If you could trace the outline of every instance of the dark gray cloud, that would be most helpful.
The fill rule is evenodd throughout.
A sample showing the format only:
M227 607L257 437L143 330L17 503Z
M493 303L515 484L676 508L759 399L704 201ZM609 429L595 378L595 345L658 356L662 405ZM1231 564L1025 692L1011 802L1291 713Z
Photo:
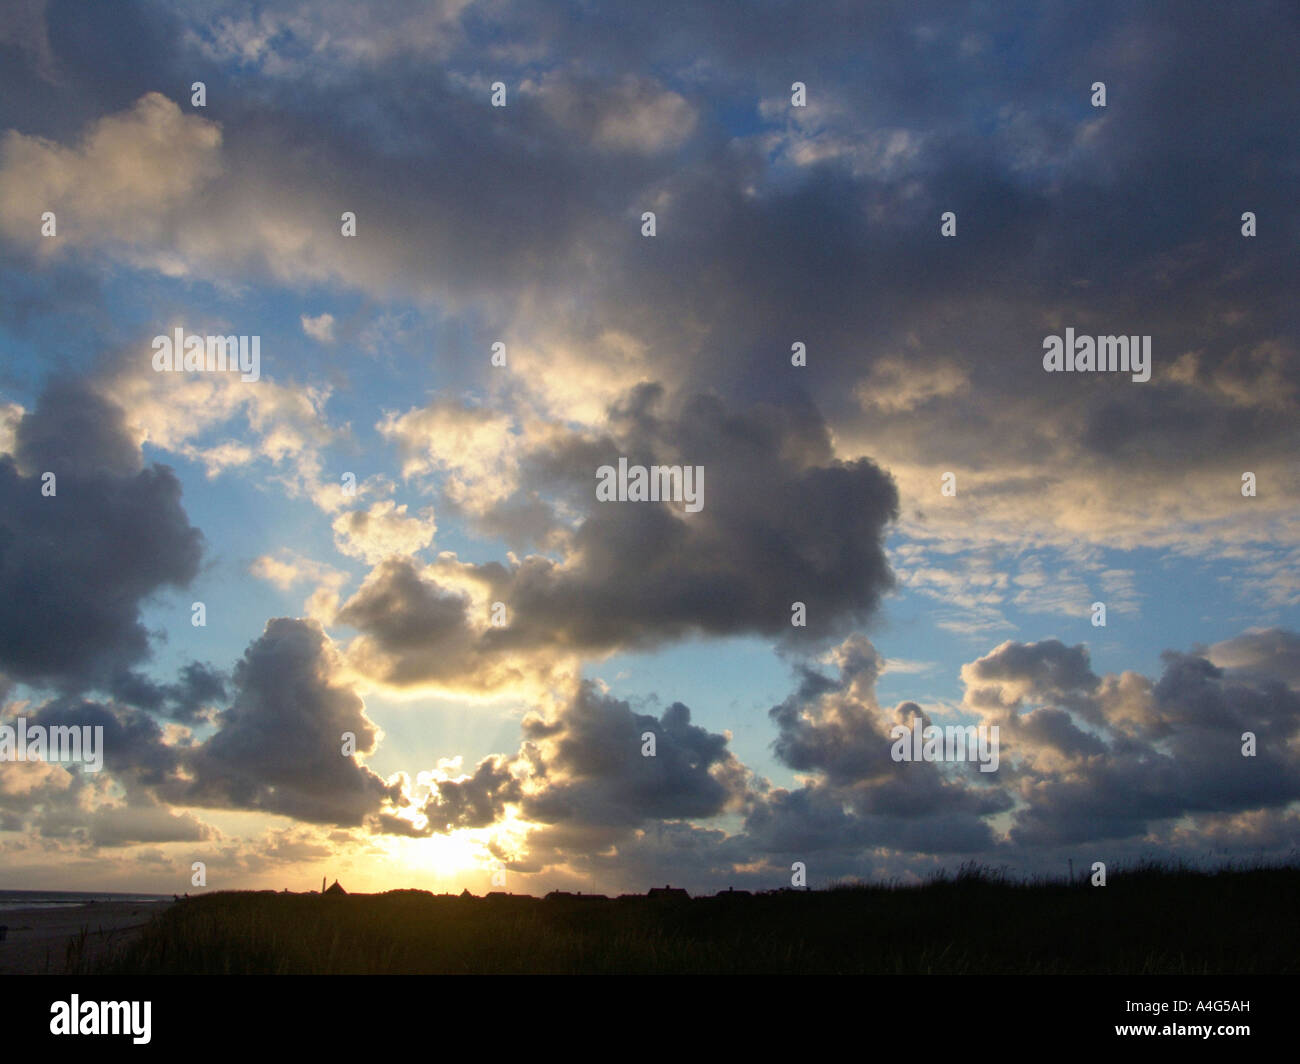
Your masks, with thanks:
M353 757L342 755L345 731L355 735L355 750L362 755L373 751L379 735L358 695L335 677L340 664L325 634L317 622L280 618L269 621L263 634L251 644L233 671L233 702L218 716L218 730L186 759L194 779L184 787L169 790L168 800L191 805L253 809L284 814L308 822L358 826L369 815L379 813L385 801L400 799L399 786L392 787Z
M175 683L159 684L139 672L124 670L113 676L110 686L111 693L118 701L188 724L193 724L208 720L227 697L227 676L209 664L193 661L182 667Z
M879 704L874 690L883 662L871 643L855 635L836 648L837 678L801 666L799 687L788 699L768 711L779 732L772 746L779 761L813 778L797 791L774 790L748 814L744 828L761 851L806 854L825 849L850 851L885 845L920 853L970 852L989 848L995 839L984 817L1011 809L1011 799L970 764L955 765L947 772L936 763L894 761L891 728L920 718L922 727L948 722L935 720L914 703L905 701L889 711Z
M1019 690L1030 689L1039 695L1059 696L1073 691L1094 689L1098 681L1091 669L1088 651L1081 645L1069 648L1054 638L1031 644L1008 641L962 670L968 687L991 683L1008 686L1012 694Z
M1294 633L1275 633L1264 641L1253 640L1252 670L1239 673L1223 670L1201 655L1166 651L1161 676L1155 682L1134 674L1098 677L1091 673L1084 647L1068 648L1054 640L1033 644L1008 643L963 670L969 703L983 710L988 721L1001 723L1004 759L1013 762L1008 778L1018 781L1025 803L1015 814L1010 843L1029 848L1139 838L1159 830L1162 823L1184 816L1224 817L1282 809L1300 795L1300 762L1294 751L1294 737L1300 729L1300 697L1269 668L1270 655L1285 674ZM1243 737L1248 731L1256 736L1256 755L1243 757Z
M103 771L131 791L143 791L174 784L182 764L183 750L167 743L162 729L152 715L133 708L106 704L64 695L50 701L28 715L29 723L48 728L54 726L103 728Z
M712 395L695 396L674 411L656 385L642 385L610 412L610 431L597 436L572 436L541 446L527 457L529 485L545 484L583 516L567 541L564 563L536 553L511 566L492 563L454 568L457 580L481 585L488 601L506 604L508 625L470 629L466 595L438 585L437 576L422 576L413 561L387 560L340 610L337 619L363 633L351 648L353 661L392 684L477 677L493 659L521 661L540 651L602 652L623 647L646 647L693 634L763 633L794 643L812 643L870 619L892 582L882 538L897 510L893 481L870 461L841 462L834 458L825 426L807 403L737 412ZM632 465L702 465L703 509L689 514L678 504L597 502L596 468L617 465L622 456ZM791 626L794 602L806 605L807 627Z
M1248 674L1258 672L1262 675L1275 677L1294 688L1300 685L1300 635L1282 628L1251 629L1230 639L1215 644L1204 654L1215 664L1232 672Z
M946 856L990 852L994 837L987 822L968 810L947 806L924 815L877 814L844 809L845 795L834 789L815 784L792 791L777 789L744 822L750 848L764 855L780 854L787 858L804 860L825 855L835 863L858 859L873 849L884 847L914 855Z
M149 640L139 615L143 601L166 587L184 587L198 572L202 538L184 514L179 481L165 465L143 467L138 447L126 432L122 411L76 380L55 380L17 426L13 456L0 456L0 664L14 679L71 688L94 684L110 689L114 676L149 657ZM44 473L55 474L55 496L42 495Z
M527 816L542 823L621 828L658 820L713 817L744 799L747 773L727 748L727 737L692 724L690 709L681 703L671 704L659 718L635 712L627 702L603 694L586 682L558 719L526 718L523 727L525 742L537 744L543 751L535 763L535 777L546 785L529 793L522 809ZM654 736L655 754L647 757L642 752L647 732Z
M490 826L503 818L507 804L517 806L525 819L542 826L529 840L529 860L536 865L545 853L553 860L570 847L604 849L647 825L691 818L711 818L743 805L749 794L749 774L727 748L728 738L692 724L689 707L675 702L658 717L637 712L626 702L603 693L586 681L553 718L531 715L523 720L523 745L516 757L490 756L463 779L438 782L421 811L428 820L427 833ZM654 754L646 754L647 735L653 735ZM399 823L394 830L411 833Z
M0 819L8 831L24 831L45 839L66 839L92 846L120 846L140 842L184 841L208 838L210 829L191 813L169 810L159 802L158 793L179 785L187 746L183 740L170 744L158 722L149 714L128 706L105 704L65 694L33 708L7 707L0 721L13 728L17 715L25 717L29 728L103 728L98 752L103 764L97 773L69 761L61 769L23 775L15 764L4 767L0 784ZM110 785L115 800L105 805L106 785Z
M798 789L775 787L738 770L731 808L745 815L739 832L680 822L683 810L644 796L628 804L641 763L620 764L646 721L607 697L578 699L557 722L533 721L525 735L565 751L566 764L600 769L600 780L628 777L611 795L608 783L557 786L552 780L523 806L529 816L558 811L514 869L535 872L566 863L583 875L602 871L623 883L694 875L713 883L728 879L776 887L788 881L790 862L801 859L822 878L924 873L959 854L1027 870L1057 869L1069 858L1132 862L1155 848L1188 859L1203 860L1208 845L1221 853L1288 850L1300 837L1286 808L1300 796L1300 764L1294 752L1300 704L1261 652L1251 674L1229 672L1194 654L1167 653L1160 678L1092 673L1085 650L1050 640L1035 644L1004 644L964 669L970 691L980 691L985 721L999 722L1001 755L998 772L983 777L972 765L893 762L888 728L897 721L946 724L908 701L884 710L873 693L881 662L873 647L859 635L837 648L837 677L801 667L797 689L769 713L779 732L773 745L779 759L810 778ZM1294 633L1281 632L1257 642L1272 648L1278 668L1285 669ZM596 855L612 847L625 864L619 876ZM1248 730L1257 736L1257 756L1243 758L1241 735ZM993 826L999 813L1007 817L1008 835ZM668 828L681 852L662 845Z
M693 824L744 809L753 798L753 777L727 748L728 738L691 723L689 708L677 702L657 717L637 712L628 704L585 683L555 718L528 717L524 723L525 742L518 758L527 780L520 809L524 817L540 826L529 834L526 852L500 855L516 873L554 869L559 874L600 875L602 882L620 883L639 890L665 875L680 881L682 868L664 862L652 839L675 838L678 847L694 850L693 861L712 866L739 852L720 830ZM655 735L655 756L642 755L646 732Z
M472 775L463 780L441 781L421 811L428 821L428 832L444 834L462 828L486 827L496 822L507 803L518 803L523 796L519 782L510 772L510 759L498 756L483 759Z

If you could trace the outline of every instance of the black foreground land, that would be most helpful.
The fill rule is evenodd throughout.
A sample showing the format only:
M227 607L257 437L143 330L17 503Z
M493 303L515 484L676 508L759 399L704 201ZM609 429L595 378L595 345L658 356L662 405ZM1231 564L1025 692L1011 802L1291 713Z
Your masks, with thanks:
M436 896L419 890L343 896L257 892L215 893L183 900L158 916L131 944L92 970L116 974L725 973L824 973L1229 974L1297 972L1300 963L1300 867L1253 867L1201 872L1148 865L1111 875L1105 887L1059 882L1020 882L973 867L921 886L859 886L683 900L640 897L619 899Z

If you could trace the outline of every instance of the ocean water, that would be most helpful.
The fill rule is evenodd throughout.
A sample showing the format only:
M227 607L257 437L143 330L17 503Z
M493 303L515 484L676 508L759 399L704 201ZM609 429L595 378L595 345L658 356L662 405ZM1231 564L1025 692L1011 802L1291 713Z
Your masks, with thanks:
M0 890L0 912L28 909L50 909L82 906L94 902L123 902L145 904L171 900L172 895L99 892L48 891L30 890Z

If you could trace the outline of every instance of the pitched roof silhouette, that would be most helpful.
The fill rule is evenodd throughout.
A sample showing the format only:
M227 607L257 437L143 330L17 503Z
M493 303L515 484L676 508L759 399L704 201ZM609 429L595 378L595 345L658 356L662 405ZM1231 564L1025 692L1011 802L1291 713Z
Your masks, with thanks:
M342 887L336 879L332 885L324 892L327 895L342 896L347 894L346 890Z

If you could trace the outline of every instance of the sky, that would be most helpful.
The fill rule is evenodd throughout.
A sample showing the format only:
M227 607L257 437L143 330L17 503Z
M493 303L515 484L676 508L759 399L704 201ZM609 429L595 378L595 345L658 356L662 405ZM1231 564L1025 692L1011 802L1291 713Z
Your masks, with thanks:
M1300 11L1286 3L540 3L529 0L81 4L7 0L0 24L0 726L103 728L103 765L0 760L0 887L86 890L313 889L324 875L354 889L639 891L666 882L696 891L919 879L972 862L1034 876L1153 858L1201 864L1286 858L1300 845L1300 556L1296 192ZM971 759L899 760L892 729L913 722L999 731L996 771ZM157 368L175 332L257 340L257 372ZM1148 372L1049 369L1050 337L1132 337ZM697 471L698 499L602 498L600 470L620 464Z

